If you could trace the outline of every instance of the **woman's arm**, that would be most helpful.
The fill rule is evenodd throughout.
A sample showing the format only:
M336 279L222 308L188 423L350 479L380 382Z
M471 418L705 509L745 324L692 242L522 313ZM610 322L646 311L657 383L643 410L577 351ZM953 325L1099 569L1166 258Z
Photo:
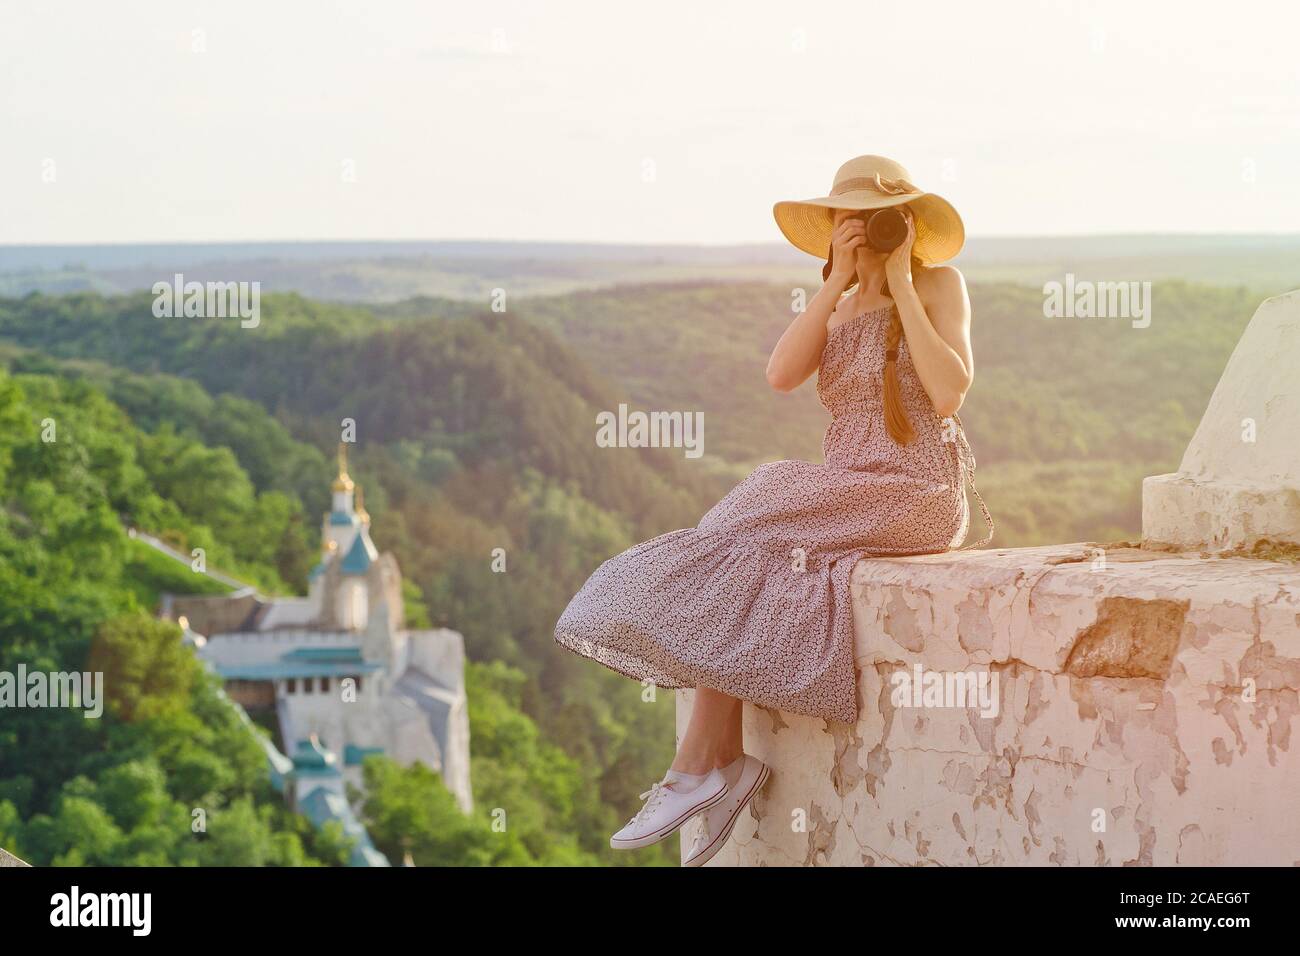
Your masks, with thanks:
M827 340L827 322L854 275L855 251L865 240L865 223L859 219L848 219L836 228L833 238L833 271L802 313L791 323L778 342L769 359L766 372L768 382L776 391L789 392L807 380L818 368Z
M886 264L889 287L902 323L914 367L937 413L945 417L958 412L973 381L973 357L970 340L970 305L963 277L957 269L947 266L928 269L913 283L910 260L914 226L910 226L908 239L892 253Z

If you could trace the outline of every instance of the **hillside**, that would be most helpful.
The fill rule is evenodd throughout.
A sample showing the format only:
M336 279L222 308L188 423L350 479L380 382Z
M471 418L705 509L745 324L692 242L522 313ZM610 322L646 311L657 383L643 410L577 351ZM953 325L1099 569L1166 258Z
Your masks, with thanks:
M10 349L13 368L82 378L164 434L221 442L267 493L282 487L309 502L326 487L322 468L310 482L303 479L338 438L343 417L356 419L358 443L353 472L366 489L375 540L393 551L435 621L462 629L472 661L494 665L469 682L482 693L471 701L476 802L491 808L510 795L532 859L583 860L594 854L608 862L647 863L610 856L606 839L623 809L666 758L672 744L670 703L644 704L638 687L554 649L550 629L566 601L599 561L643 536L696 521L712 495L707 477L686 470L678 452L617 453L594 445L595 413L618 399L546 333L506 315L451 322L382 322L369 313L320 308L297 297L267 298L259 330L179 321L160 331L144 299L32 298L0 305L0 334L22 349ZM299 509L298 534L318 521L322 504ZM496 548L507 556L506 574L491 571ZM195 489L218 501L212 484L198 474ZM283 573L297 582L300 565L286 560ZM155 369L189 374L184 381ZM479 725L503 727L498 737Z
M97 719L72 706L7 707L0 728L0 842L34 865L315 865L340 863L347 851L339 833L314 833L306 821L288 812L267 781L263 751L218 696L217 684L180 642L176 626L156 621L149 614L158 589L176 584L175 570L160 565L124 531L123 519L157 529L177 541L206 548L210 558L270 587L281 585L269 553L285 536L295 503L274 492L256 494L229 454L166 434L149 435L135 428L121 410L85 383L47 376L9 376L0 370L0 673L102 672L99 693L84 690L80 701ZM171 456L213 469L190 487L201 492L207 479L228 485L201 513L187 514L169 494ZM205 830L193 830L194 807L204 813ZM242 534L226 535L246 521Z
M1111 540L1136 534L1140 526L1140 481L1143 476L1175 469L1231 350L1259 300L1246 289L1167 282L1154 285L1151 325L1137 329L1126 319L1046 319L1039 291L1004 283L971 283L976 382L961 413L979 463L978 480L999 524L998 545L1024 545L1073 540ZM630 286L522 302L522 317L554 332L578 354L625 387L639 408L704 410L707 453L727 460L737 477L758 462L785 457L820 459L821 434L828 419L809 384L789 395L772 393L763 376L769 352L792 317L790 288L752 284L691 283L668 286Z
M252 475L270 454L310 465L320 453L291 439L260 407L225 396L214 399L192 382L87 364L62 368L48 357L9 356L14 363L45 366L45 373L0 378L0 672L104 671L108 696L103 720L86 720L75 710L11 710L0 728L0 841L37 865L288 865L339 864L348 854L340 833L314 831L269 789L262 751L217 696L217 682L180 643L175 626L150 619L160 592L203 593L221 588L127 536L126 527L141 527L185 550L203 546L210 566L236 570L268 592L294 590L279 576L282 568L298 570L314 559L314 541L296 494L269 486L292 483L293 471L267 475L260 490ZM567 755L524 709L536 705L537 681L503 658L538 660L500 645L492 654L491 621L479 614L479 658L466 672L474 737L473 770L478 813L464 818L435 774L372 757L363 816L379 848L396 860L409 851L418 865L588 865L609 854L601 835L614 819L600 801L601 788L619 789L619 773ZM638 705L636 694L611 675L587 673L567 685L597 701L605 732L626 731L630 755L655 750L662 733L637 725L667 719L666 710ZM501 597L500 583L450 588L471 608ZM415 627L429 624L420 592L407 593L407 612ZM211 831L192 838L187 820L193 805L210 815ZM438 560L454 565L471 560L452 541L440 541ZM504 838L491 828L493 807L509 807L513 824ZM233 446L207 446L194 436L224 427ZM399 542L406 517L395 508L382 516ZM420 517L445 520L431 488ZM313 487L328 488L328 470L320 460ZM589 734L569 734L568 746L590 746ZM151 409L170 408L166 422L152 421ZM243 414L235 429L223 416L234 408ZM424 588L437 593L440 581L425 575ZM527 580L514 593L528 601ZM617 688L605 702L599 687Z
M818 458L825 417L809 385L790 396L773 394L762 377L767 354L791 316L789 288L755 283L681 283L619 287L515 302L505 316L442 300L419 299L389 306L331 306L292 296L267 296L262 328L244 331L234 324L153 320L143 296L106 299L91 295L0 301L0 337L53 355L101 360L120 367L192 377L229 404L239 395L269 410L295 435L327 449L343 417L356 419L364 441L380 444L404 476L416 475L463 503L467 491L529 469L615 515L632 539L693 522L709 502L757 462L783 457ZM1165 281L1154 286L1152 325L1139 329L1122 319L1044 319L1040 292L1015 285L971 283L977 380L962 414L980 463L979 481L999 522L998 544L1127 537L1137 532L1140 478L1174 468L1259 292ZM636 408L705 412L705 456L697 461L654 450L615 455L594 445L589 416L624 399ZM302 462L288 466L299 496L309 494L302 476L314 469ZM254 470L263 475L285 457L267 450ZM228 413L207 416L219 424L242 416L232 405ZM235 439L212 428L204 434L219 444Z

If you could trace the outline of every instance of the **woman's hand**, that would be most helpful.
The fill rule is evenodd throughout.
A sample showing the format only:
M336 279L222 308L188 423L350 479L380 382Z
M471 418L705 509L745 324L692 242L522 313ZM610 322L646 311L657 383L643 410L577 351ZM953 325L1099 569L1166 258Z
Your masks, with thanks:
M916 238L915 221L911 211L905 207L901 210L907 223L908 230L905 238L896 248L889 253L886 262L886 273L891 289L905 283L910 284L912 280L911 265L913 246Z
M842 221L834 230L832 236L832 268L830 277L836 281L847 280L856 274L857 264L857 250L865 246L866 226L864 219L854 216L850 216Z

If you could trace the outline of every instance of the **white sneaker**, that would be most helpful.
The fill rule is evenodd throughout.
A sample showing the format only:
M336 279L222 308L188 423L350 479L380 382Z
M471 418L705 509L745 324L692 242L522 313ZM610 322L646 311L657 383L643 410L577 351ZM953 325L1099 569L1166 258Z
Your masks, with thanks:
M734 785L729 788L723 799L700 817L699 826L690 853L683 862L684 867L702 867L725 845L741 813L767 781L770 775L770 769L756 758L746 755L741 771Z
M639 795L645 802L641 810L619 831L609 840L613 849L636 849L654 844L670 835L692 816L712 807L726 796L728 790L725 777L715 768L690 792L681 792L672 786L683 781L671 771L648 791Z

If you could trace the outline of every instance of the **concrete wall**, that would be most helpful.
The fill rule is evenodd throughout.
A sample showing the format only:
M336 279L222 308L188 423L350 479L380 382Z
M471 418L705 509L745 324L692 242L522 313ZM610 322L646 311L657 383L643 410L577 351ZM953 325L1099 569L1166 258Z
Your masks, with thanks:
M1300 774L1290 735L1300 707L1300 565L1132 549L1108 552L1078 544L859 562L853 577L860 716L852 726L745 706L746 750L773 766L774 777L739 822L731 841L710 865L1141 865L1198 864L1291 865L1300 863L1300 820L1293 812ZM994 706L911 696L900 675L915 679L917 666L954 686L959 673L987 681ZM678 733L689 716L691 692L679 693Z

